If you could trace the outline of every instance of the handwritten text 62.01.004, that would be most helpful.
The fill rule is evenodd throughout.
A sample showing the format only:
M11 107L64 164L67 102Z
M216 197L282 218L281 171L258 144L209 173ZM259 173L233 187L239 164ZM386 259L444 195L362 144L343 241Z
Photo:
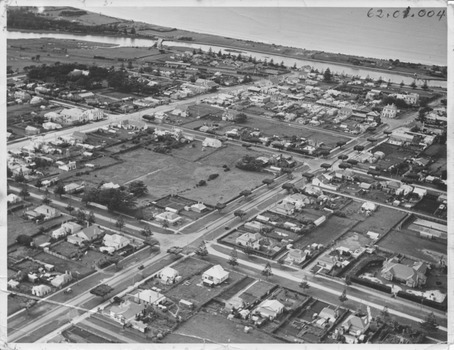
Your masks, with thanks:
M446 17L446 10L442 9L438 10L414 9L408 8L404 10L400 10L386 9L387 10L380 9L376 9L372 8L366 13L369 18L377 17L378 18L395 18L422 17L427 17L431 18L432 17L437 18L440 20L444 17Z

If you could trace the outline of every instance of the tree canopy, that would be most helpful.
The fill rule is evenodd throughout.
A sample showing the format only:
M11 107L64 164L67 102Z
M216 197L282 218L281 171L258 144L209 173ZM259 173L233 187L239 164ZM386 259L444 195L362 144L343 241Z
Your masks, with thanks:
M97 296L103 297L103 298L109 294L114 290L113 288L106 284L101 284L96 287L90 290L90 293Z

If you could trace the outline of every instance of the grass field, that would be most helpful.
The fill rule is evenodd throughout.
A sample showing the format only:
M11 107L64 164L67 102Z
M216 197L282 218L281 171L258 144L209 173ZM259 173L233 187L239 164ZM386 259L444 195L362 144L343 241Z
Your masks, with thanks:
M166 293L166 296L178 302L181 298L182 299L192 302L197 306L203 305L217 295L228 289L245 276L229 270L230 274L228 280L220 285L215 286L210 288L202 284L202 280L201 275L195 275L184 282L179 284Z
M8 229L7 242L8 246L9 246L15 243L18 236L22 234L32 235L38 232L39 226L35 224L31 221L27 221L20 216L21 212L22 211L18 211L11 215L8 215L7 219L8 223Z
M333 240L337 236L345 230L350 227L354 225L355 221L351 220L348 218L343 218L335 216L331 216L328 220L312 231L304 235L302 239L296 243L294 248L298 249L302 249L309 245L313 243L317 243L325 245L325 246Z
M167 343L178 342L188 342L188 338L197 339L199 343L206 342L223 343L281 343L278 340L256 329L248 333L244 333L244 326L240 323L230 321L224 316L218 315L214 315L204 312L200 312L179 327L176 332L165 337L163 341Z
M37 254L34 258L44 263L51 264L55 266L55 270L59 272L72 271L78 271L81 276L88 274L91 270L91 268L83 264L71 261L64 260L50 254L42 252L42 253Z
M399 231L393 230L384 238L379 242L379 246L397 253L405 254L434 263L439 263L439 256L442 254L446 256L447 252L447 245L441 242L422 238L415 232L407 229L403 229Z
M262 180L270 175L260 173L246 172L235 168L235 163L244 155L260 156L259 152L249 151L244 148L230 145L226 148L216 149L208 148L202 152L200 142L195 142L195 149L189 145L177 150L172 150L172 155L166 155L143 149L132 151L122 155L123 163L115 165L102 169L93 171L90 175L83 175L77 179L98 185L101 181L117 183L121 185L128 181L135 180L140 180L145 182L149 189L149 199L155 200L170 194L178 194L186 198L214 205L218 202L224 202L239 194L243 189L250 189L260 185ZM207 180L210 174L219 174L219 178L207 182L207 186L195 187L200 180ZM227 165L231 170L225 173L222 165Z
M354 227L354 231L365 234L369 231L372 231L381 234L383 234L387 232L406 216L406 213L401 211L388 208L387 207L379 206L376 212Z

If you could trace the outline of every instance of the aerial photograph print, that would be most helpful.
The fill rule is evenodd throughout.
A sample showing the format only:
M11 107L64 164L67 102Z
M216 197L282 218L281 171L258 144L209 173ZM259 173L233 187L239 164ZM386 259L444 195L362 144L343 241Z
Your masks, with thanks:
M4 168L5 225L3 269L4 320L0 349L44 348L44 342L81 348L87 344L142 344L163 349L251 349L360 344L413 344L413 348L446 347L453 333L448 326L448 146L448 17L452 11L446 3L401 1L392 7L356 1L354 6L286 6L269 0L267 7L251 1L223 7L189 1L190 7L113 2L16 1L5 6L6 84Z

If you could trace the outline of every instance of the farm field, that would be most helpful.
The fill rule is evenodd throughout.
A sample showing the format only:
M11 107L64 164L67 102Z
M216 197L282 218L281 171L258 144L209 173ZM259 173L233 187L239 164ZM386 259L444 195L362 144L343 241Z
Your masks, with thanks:
M242 147L230 146L218 149L206 149L202 152L201 143L197 143L195 148L188 146L172 151L172 155L166 155L143 149L136 150L122 154L120 158L124 160L123 163L93 171L88 175L81 176L77 179L98 185L101 181L116 183L122 185L126 182L137 180L143 181L150 189L148 199L156 200L169 194L178 194L186 198L213 205L219 202L225 202L237 195L244 189L251 189L261 185L264 178L269 177L269 174L263 173L246 172L236 168L235 163L246 154L259 157L259 152L249 151ZM207 182L206 186L195 187L200 180L207 180L210 174L219 174L219 178ZM226 165L231 169L227 173L222 166Z

